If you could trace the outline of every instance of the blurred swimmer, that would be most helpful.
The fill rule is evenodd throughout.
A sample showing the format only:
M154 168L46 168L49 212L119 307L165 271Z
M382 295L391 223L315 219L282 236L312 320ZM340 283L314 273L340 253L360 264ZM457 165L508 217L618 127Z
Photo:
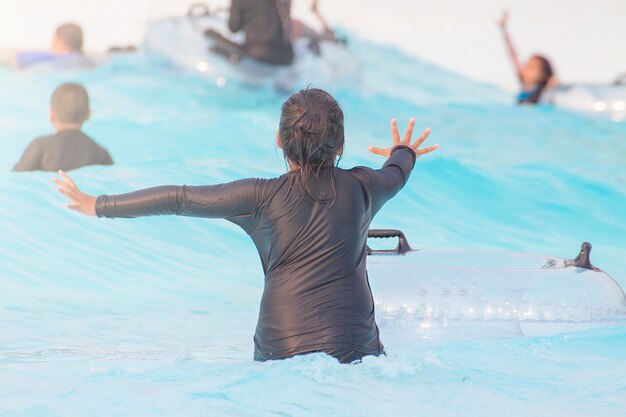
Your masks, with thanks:
M521 85L522 90L517 97L518 104L536 104L539 100L544 89L555 86L559 83L556 78L551 64L548 59L541 55L534 54L524 65L521 65L507 29L508 17L508 13L504 12L499 22L499 26L502 32L509 55Z
M231 62L236 62L245 56L267 64L276 65L290 65L295 57L291 41L291 25L290 16L291 0L232 0L228 25L233 34L243 30L245 37L244 43L240 45L229 40L219 33L212 29L206 30L205 35L218 43L212 48L213 52L228 56Z
M82 125L90 116L89 98L87 92L80 84L66 83L58 87L54 92L51 99L50 119L57 133L49 136L39 137L29 144L13 171L33 171L37 170L46 171L71 170L88 165L112 165L113 161L107 150L99 145L81 131Z
M0 53L0 63L13 66L19 68L26 68L37 64L44 63L66 61L82 57L83 53L83 34L82 30L77 24L71 23L67 23L58 27L54 33L51 45L50 50L46 51L4 51Z
M257 248L265 275L264 287L254 341L254 359L260 361L282 359L306 353L323 352L344 363L359 361L365 356L385 354L375 319L374 303L366 271L366 244L370 223L386 202L392 198L406 185L417 158L437 149L437 145L420 148L430 133L429 128L413 143L412 136L415 120L411 120L403 138L399 134L396 121L392 120L392 142L386 149L370 147L369 151L387 159L382 168L356 167L344 170L336 165L344 150L344 115L337 101L325 91L310 88L292 95L283 105L275 142L282 150L289 172L272 179L248 178L224 184L200 186L161 186L118 195L102 195L96 198L81 191L63 171L53 180L58 186L58 191L70 200L69 208L87 215L111 218L132 218L157 215L172 215L225 219L239 226L250 236Z

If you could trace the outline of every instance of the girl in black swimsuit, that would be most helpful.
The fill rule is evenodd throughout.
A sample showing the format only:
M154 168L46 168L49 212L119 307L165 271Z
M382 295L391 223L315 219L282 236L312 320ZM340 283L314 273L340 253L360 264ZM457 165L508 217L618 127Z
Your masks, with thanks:
M417 157L435 150L437 145L422 149L418 148L431 132L428 128L416 142L411 143L414 120L410 121L404 139L400 138L395 120L392 121L393 145L385 149L370 147L371 152L388 158L381 169L358 167L345 170L336 166L335 161L342 154L344 142L343 113L338 104L328 93L318 89L307 89L293 95L284 103L276 140L290 168L289 172L272 179L250 178L224 184L204 186L161 186L119 195L102 195L97 198L83 193L65 173L59 171L60 179L53 179L60 193L72 200L68 207L84 214L112 218L127 218L155 215L175 215L225 219L238 225L252 238L261 259L265 276L265 283L254 341L254 360L280 359L311 352L325 352L343 362L353 362L367 355L379 355L384 353L374 315L374 305L366 271L366 240L369 226L376 212L406 184Z

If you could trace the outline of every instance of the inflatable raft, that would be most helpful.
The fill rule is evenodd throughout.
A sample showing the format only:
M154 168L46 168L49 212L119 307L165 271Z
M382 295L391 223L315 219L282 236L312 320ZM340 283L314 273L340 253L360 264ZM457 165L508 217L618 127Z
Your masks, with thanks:
M542 94L540 102L571 110L585 112L591 112L606 115L610 117L616 122L620 122L626 120L626 80L618 78L614 84L583 84L561 85L548 89Z
M222 87L232 81L254 86L271 86L279 90L290 92L314 82L317 86L331 88L339 84L353 84L360 79L360 65L344 45L322 41L315 45L319 47L317 52L310 47L310 41L306 39L297 40L293 44L295 57L292 66L277 66L265 64L246 57L235 62L226 55L210 51L217 49L216 41L205 36L205 32L210 29L232 42L243 44L244 38L242 33L233 34L228 30L227 16L223 13L210 13L207 6L194 5L187 16L158 20L149 25L143 44L144 50L151 54L163 57L179 68L199 73Z
M371 230L370 238L398 238L399 242L394 250L369 250L368 272L376 307L376 317L383 342L390 343L397 340L404 345L412 339L435 338L483 338L551 335L594 328L626 325L626 298L620 285L606 273L590 264L589 257L592 245L585 243L577 257L572 260L555 257L507 252L412 250L403 234L396 230Z

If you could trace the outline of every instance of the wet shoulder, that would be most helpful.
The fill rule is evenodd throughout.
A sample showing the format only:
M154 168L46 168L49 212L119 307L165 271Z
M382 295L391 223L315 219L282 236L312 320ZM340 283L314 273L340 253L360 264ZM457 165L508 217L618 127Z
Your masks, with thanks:
M268 194L268 197L282 190L288 191L293 188L297 181L296 177L293 173L287 172L277 177L269 178L256 178L255 180L257 185L259 189Z
M253 195L257 202L269 201L279 193L288 193L293 187L292 178L293 177L287 174L280 175L282 176L271 178L260 178L256 177L241 179L235 181L231 183L238 192L248 195Z
M31 141L30 146L42 149L42 150L48 148L54 144L54 140L56 136L55 134L51 135L40 136Z
M340 174L341 175L353 178L356 181L360 182L362 185L367 186L371 177L377 171L369 167L363 166L356 166L349 169L343 170L345 169L337 168L337 169Z

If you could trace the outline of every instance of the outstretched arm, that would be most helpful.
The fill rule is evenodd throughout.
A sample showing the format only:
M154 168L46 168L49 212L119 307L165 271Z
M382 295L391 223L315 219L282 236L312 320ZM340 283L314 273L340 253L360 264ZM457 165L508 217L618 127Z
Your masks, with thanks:
M502 33L508 53L515 70L520 83L523 83L522 74L522 68L515 48L513 44L507 29L508 19L508 12L504 11L502 16L498 23Z
M400 138L395 118L391 121L392 135L392 146L382 149L370 146L368 150L373 153L388 158L382 168L378 170L362 169L357 174L369 190L372 202L372 213L375 215L385 202L394 196L405 185L414 166L416 158L436 150L439 145L435 145L425 148L419 148L432 131L429 127L423 133L415 142L411 143L415 120L411 119L403 139Z
M69 208L84 214L112 218L129 218L158 215L176 215L211 218L229 218L255 213L257 202L261 197L263 180L257 179L240 180L231 183L207 186L165 186L155 187L118 195L102 195L96 198L81 191L70 177L63 172L59 171L60 179L52 179L58 186L57 190L70 199Z
M323 28L323 38L332 41L337 41L333 30L328 24L322 15L319 11L318 6L318 0L313 0L311 7L312 12L320 22Z

